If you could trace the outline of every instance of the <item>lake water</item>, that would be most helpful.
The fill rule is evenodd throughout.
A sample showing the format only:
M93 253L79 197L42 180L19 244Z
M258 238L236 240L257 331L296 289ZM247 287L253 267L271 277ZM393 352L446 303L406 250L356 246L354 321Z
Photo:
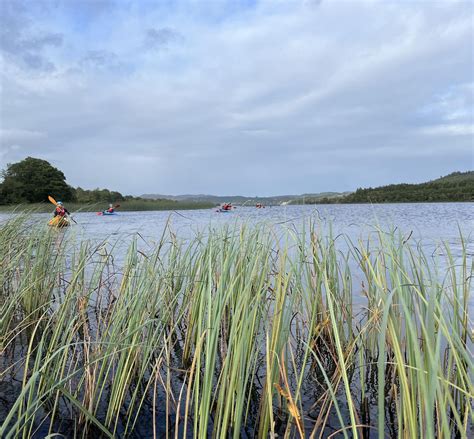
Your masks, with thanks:
M407 204L308 205L267 207L260 210L254 207L238 207L231 212L222 213L212 209L171 211L121 212L113 216L100 216L93 212L74 213L73 217L78 223L57 232L78 241L86 239L99 243L106 241L110 250L113 246L114 262L120 266L125 259L130 242L139 235L137 242L138 249L145 254L152 253L161 238L167 224L180 240L192 239L197 233L205 233L210 229L218 229L226 225L232 226L264 224L272 228L275 236L281 236L284 243L286 231L302 232L304 227L309 239L308 226L311 220L320 234L328 233L331 227L334 237L342 234L356 244L360 240L364 241L370 238L373 246L377 241L377 227L386 232L395 229L405 238L410 236L409 243L413 246L421 246L425 254L439 269L438 274L444 278L449 262L445 257L443 243L447 243L456 262L462 254L461 230L471 265L474 252L474 203L413 203ZM348 261L353 275L353 301L356 306L365 306L365 298L359 294L362 274L355 259L350 257ZM35 222L46 225L52 214L34 214ZM348 250L347 239L337 239L336 247L344 253ZM474 293L469 300L469 307L474 313ZM0 214L0 223L11 215ZM289 239L290 247L293 241Z
M113 216L100 216L93 212L77 212L72 215L78 223L58 232L67 236L99 242L106 241L113 247L115 262L120 263L125 257L130 241L139 234L138 248L145 253L152 252L168 224L179 239L185 240L194 237L198 233L204 233L211 228L216 229L226 225L234 226L264 223L276 231L275 235L285 236L285 230L302 231L312 220L320 233L328 233L330 226L334 237L342 233L356 244L359 239L376 241L376 228L386 231L396 229L405 237L410 236L410 243L421 246L427 256L444 253L443 243L447 242L454 257L461 255L461 247L460 230L469 256L474 255L474 203L402 203L396 204L315 205L280 206L258 209L254 207L238 207L231 212L222 213L212 209L172 211L120 212ZM38 222L46 224L52 214L36 214L35 218ZM346 241L338 238L337 243L338 248L343 251L347 249ZM442 256L437 262L439 267L443 269L447 261ZM0 214L0 223L11 215ZM474 310L474 294L471 306Z
M343 233L355 241L359 238L366 239L378 226L385 231L395 227L407 236L412 232L412 239L421 241L423 247L427 252L436 250L437 246L444 241L449 243L454 251L460 247L460 238L459 231L461 230L470 254L474 253L474 203L410 203L412 204L348 205L312 205L267 207L261 210L251 207L239 207L230 213L218 213L215 209L174 211L120 212L114 216L99 216L94 213L76 213L72 215L78 224L73 224L69 231L84 238L95 240L117 240L125 246L137 232L151 245L159 240L168 222L178 237L184 239L189 238L199 231L204 232L211 227L215 228L227 224L254 224L263 222L281 229L301 230L303 224L308 224L309 220L317 222L324 230L331 225L335 235ZM51 214L37 214L38 219L46 222ZM0 222L8 218L10 214L0 214Z

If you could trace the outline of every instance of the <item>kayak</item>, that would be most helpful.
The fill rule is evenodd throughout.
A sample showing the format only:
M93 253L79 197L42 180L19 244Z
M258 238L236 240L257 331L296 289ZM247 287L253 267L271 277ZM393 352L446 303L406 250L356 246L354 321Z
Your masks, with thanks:
M232 209L219 209L217 210L216 211L216 212L220 212L225 213L232 212Z
M116 215L118 214L115 212L110 212L104 211L102 212L97 212L97 215L105 216Z
M55 216L57 217L53 217L48 223L49 226L60 228L66 227L70 225L68 220L63 217L59 216Z

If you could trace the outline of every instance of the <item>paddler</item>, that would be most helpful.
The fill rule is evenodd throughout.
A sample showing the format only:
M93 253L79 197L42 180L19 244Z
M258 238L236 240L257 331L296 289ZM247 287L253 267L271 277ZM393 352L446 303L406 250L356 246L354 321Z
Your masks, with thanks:
M65 214L70 215L69 211L64 207L62 202L60 201L58 201L56 205L56 208L53 213L54 217L61 216L59 217L64 217L67 215Z
M109 208L105 211L109 213L113 213L115 212L114 208L112 204L109 204Z

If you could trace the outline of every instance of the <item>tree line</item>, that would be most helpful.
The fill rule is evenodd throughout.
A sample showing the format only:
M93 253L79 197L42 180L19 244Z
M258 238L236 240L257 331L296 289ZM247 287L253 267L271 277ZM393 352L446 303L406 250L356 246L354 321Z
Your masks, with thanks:
M119 192L106 189L99 189L87 190L80 187L74 188L67 184L64 173L50 164L47 160L28 157L22 161L9 165L1 172L2 181L0 185L0 205L47 202L48 195L52 195L58 200L88 204L103 202L117 202L141 199L129 195L125 196ZM350 194L340 197L305 199L305 204L350 203L383 203L418 202L474 201L474 171L467 172L456 172L429 182L418 184L395 184L373 188L360 188Z
M308 201L315 204L348 203L389 203L412 202L461 202L474 201L474 171L456 172L432 181L419 184L395 184L373 188L359 188L354 192L345 196L336 198L325 198Z
M87 203L106 202L118 202L136 198L131 196L124 196L120 192L103 189L86 190L79 187L75 188L67 184L65 176L63 172L51 165L48 161L31 157L27 158L19 162L7 165L7 168L1 172L2 181L0 184L0 205L27 203L35 203L46 202L48 199L48 195L53 195L56 199L69 202Z

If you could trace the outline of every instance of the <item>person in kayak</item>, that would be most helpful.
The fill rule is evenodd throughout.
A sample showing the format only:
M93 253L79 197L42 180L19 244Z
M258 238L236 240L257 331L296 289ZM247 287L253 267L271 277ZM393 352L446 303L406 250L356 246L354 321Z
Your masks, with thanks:
M109 204L109 208L105 211L109 213L114 213L115 211L115 210L112 204Z
M60 216L61 217L65 217L66 215L70 215L69 211L64 207L62 202L60 201L58 201L56 207L56 208L53 213L54 217Z

